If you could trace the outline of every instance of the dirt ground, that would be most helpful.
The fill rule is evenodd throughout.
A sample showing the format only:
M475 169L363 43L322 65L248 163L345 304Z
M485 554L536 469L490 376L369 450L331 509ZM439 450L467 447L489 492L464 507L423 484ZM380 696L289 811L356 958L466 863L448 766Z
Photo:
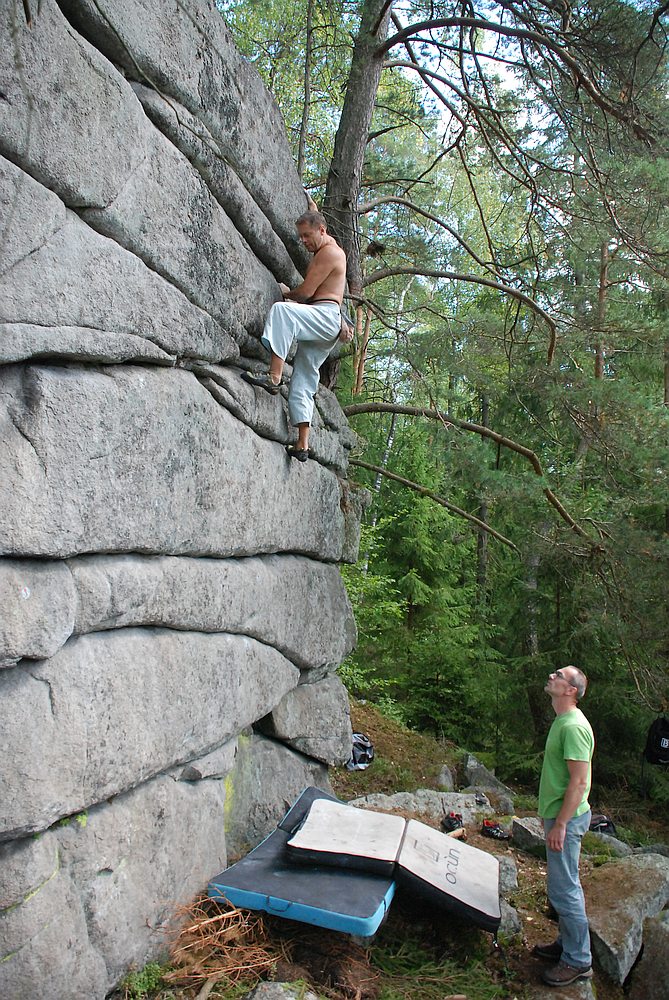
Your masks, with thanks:
M174 968L169 975L170 989L152 994L153 1000L191 1000L205 995L222 1000L238 996L223 979L208 989L213 975L227 965L263 960L262 977L282 981L305 981L318 992L336 1000L377 1000L384 995L409 1000L445 1000L454 995L447 977L440 981L440 964L450 962L460 970L460 996L491 997L525 1000L539 984L543 964L530 956L533 945L554 940L557 930L549 915L545 892L546 862L514 848L512 841L496 841L481 835L478 825L467 825L467 844L498 855L514 857L518 873L518 889L508 896L522 923L522 935L502 948L494 948L492 937L443 912L427 912L420 903L397 892L387 920L370 944L349 936L241 910L238 925L225 927L219 941L207 936L215 911L206 900L196 920L204 936L195 948L188 942L184 980ZM436 788L438 775L445 763L457 771L458 749L453 745L411 732L381 715L371 704L352 702L353 730L368 734L375 747L375 761L366 771L350 772L343 768L332 769L330 776L335 793L345 800L369 793ZM378 954L400 950L404 941L418 942L430 969L428 975L420 971L420 957L415 955L402 975L384 969ZM599 1000L624 1000L624 992L596 969L594 982ZM650 835L659 842L669 840L667 825L648 816ZM638 804L620 801L617 819L632 826L626 815L638 819ZM613 902L621 890L615 878L607 889ZM476 986L469 969L483 968L483 978ZM586 874L595 862L584 854L581 873ZM572 989L560 989L562 1000L570 1000ZM134 999L134 994L119 992L116 997Z

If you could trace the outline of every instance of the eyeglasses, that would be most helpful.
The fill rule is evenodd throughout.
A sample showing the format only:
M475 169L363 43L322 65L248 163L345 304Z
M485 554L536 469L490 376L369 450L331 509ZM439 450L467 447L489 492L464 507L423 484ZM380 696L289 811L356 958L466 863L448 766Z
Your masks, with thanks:
M559 670L554 671L554 676L558 677L564 681L570 686L576 686Z

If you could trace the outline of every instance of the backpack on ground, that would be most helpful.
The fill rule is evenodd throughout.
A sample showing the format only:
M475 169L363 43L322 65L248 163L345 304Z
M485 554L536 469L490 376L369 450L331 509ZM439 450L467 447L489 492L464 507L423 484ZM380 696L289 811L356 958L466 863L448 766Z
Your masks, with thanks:
M662 765L669 765L669 719L665 716L660 716L650 725L647 736L646 744L643 755L646 761L651 764Z
M349 770L362 770L368 768L374 759L374 748L372 742L365 734L359 733L352 733L352 750L351 757L345 766Z
M603 814L592 814L589 830L592 832L607 834L611 836L617 836L617 831L613 820L609 817Z

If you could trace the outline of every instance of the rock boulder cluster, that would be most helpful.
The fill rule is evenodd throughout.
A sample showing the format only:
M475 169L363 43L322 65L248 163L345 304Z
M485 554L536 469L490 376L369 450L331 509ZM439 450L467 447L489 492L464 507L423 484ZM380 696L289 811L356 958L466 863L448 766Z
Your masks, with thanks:
M292 464L283 447L292 438L284 400L248 386L238 376L263 358L259 337L266 311L279 296L277 280L295 284L306 261L293 229L306 204L276 105L249 64L237 53L215 4L200 0L7 0L0 12L0 469L0 993L9 1000L103 998L128 970L160 954L176 903L188 901L235 855L264 836L306 784L327 785L327 764L347 760L352 738L346 695L334 672L355 642L355 626L336 563L356 558L363 495L346 483L347 455L355 440L332 393L318 392L310 462Z

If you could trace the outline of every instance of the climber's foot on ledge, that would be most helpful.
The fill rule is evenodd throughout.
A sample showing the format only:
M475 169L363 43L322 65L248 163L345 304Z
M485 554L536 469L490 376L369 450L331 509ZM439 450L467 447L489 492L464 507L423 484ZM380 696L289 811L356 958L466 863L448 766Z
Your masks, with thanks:
M251 385L261 387L274 396L279 393L281 385L281 379L275 383L268 372L258 375L254 375L248 371L244 371L240 374L242 379Z
M289 457L297 460L303 463L307 461L309 457L309 449L303 449L293 445L286 445L286 451Z

